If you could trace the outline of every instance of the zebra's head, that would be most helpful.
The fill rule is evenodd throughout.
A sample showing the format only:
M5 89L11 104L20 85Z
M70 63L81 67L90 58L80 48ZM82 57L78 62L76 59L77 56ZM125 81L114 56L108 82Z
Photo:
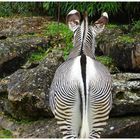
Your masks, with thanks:
M91 57L96 57L94 56L95 50L95 45L96 47L95 39L96 35L100 33L104 30L104 28L108 21L108 15L105 11L98 20L91 25L88 24L88 17L86 13L83 15L83 19L81 21L81 16L79 12L77 10L73 10L69 12L66 18L66 20L70 30L72 30L74 33L74 47L80 48L78 49L79 53L82 53L79 51L81 51L87 55Z

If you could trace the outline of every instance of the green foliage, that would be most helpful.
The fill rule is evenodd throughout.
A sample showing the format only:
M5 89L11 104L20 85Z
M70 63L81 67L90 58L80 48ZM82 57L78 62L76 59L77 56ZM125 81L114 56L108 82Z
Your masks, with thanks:
M111 57L107 56L97 56L96 59L106 66L109 67L111 67L113 65L113 61Z
M105 11L108 12L109 16L120 15L120 13L126 15L130 18L131 18L136 15L140 12L140 3L136 2L44 2L43 5L44 10L46 10L48 14L49 15L57 17L58 15L53 13L58 13L58 4L60 7L60 15L62 16L66 16L66 15L70 10L75 9L76 9L81 12L87 11L89 16L92 17L98 14L100 14Z
M11 132L7 130L3 129L0 128L0 138L13 138L13 136Z
M29 62L37 62L42 60L49 54L47 53L51 51L51 49L59 49L63 51L64 55L64 59L66 59L69 53L71 48L73 47L72 40L73 32L69 30L68 26L62 23L59 23L59 24L56 22L52 22L48 25L47 26L44 31L44 35L48 36L48 37L52 38L51 40L51 44L52 48L49 48L46 52L46 49L38 48L37 47L37 51L33 52L29 58L28 57ZM58 45L63 43L65 43L64 47L58 47L61 45Z
M54 37L56 36L60 36L63 41L64 43L65 41L65 47L63 48L62 49L64 53L64 59L66 59L68 55L70 50L73 46L72 40L73 32L69 30L68 26L62 23L52 22L53 23L49 24L46 30L46 35L49 36L50 36L50 35Z
M96 14L96 16L101 14L101 13L105 11L108 12L109 16L109 17L121 15L126 15L122 17L124 17L128 18L128 21L132 21L134 18L135 17L139 18L140 8L140 3L138 2L0 2L0 16L4 16L23 15L42 15L46 14L52 16L56 18L58 18L58 14L59 8L60 6L60 14L61 18L66 16L66 15L70 10L75 9L76 9L81 12L87 11L89 16L93 18Z
M113 2L98 2L96 8L98 9L96 10L100 12L99 13L106 11L107 12L110 14L114 14L113 15L120 11L121 9L121 3Z
M48 14L52 15L52 13L57 13L58 8L57 10L56 6L57 8L59 3L60 5L61 11L60 15L66 15L70 10L75 9L79 10L81 12L87 11L89 16L93 16L98 13L100 14L101 12L105 11L109 13L110 14L115 14L120 11L121 7L121 3L113 2L60 2L62 3L56 2L45 2L44 4L43 2L43 6L47 11L48 9Z
M131 31L134 32L135 31L140 32L140 20L136 21L135 20L132 24L132 26Z
M30 57L27 59L31 62L37 62L41 60L45 57L45 53L43 52L36 52L32 53Z
M28 58L28 61L31 62L38 62L42 60L46 57L48 53L47 52L49 51L45 50L48 48L45 48L37 47L37 51L36 49Z
M123 36L118 36L118 41L120 42L127 43L131 43L135 42L135 39L129 35L121 35Z
M0 2L0 16L4 17L8 16L21 15L32 15L34 13L38 13L38 9L41 9L43 4L39 2L38 3L34 2Z
M114 24L109 24L108 23L107 28L112 29L118 28L118 25Z
M72 31L69 30L68 26L62 23L54 22L50 22L52 23L47 26L47 30L46 35L53 35L51 36L59 35L65 37L70 36L68 37L72 37L73 34Z

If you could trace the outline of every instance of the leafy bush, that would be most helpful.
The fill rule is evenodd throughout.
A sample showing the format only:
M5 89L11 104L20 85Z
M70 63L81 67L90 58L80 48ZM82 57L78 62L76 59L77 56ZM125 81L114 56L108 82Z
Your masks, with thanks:
M8 16L19 15L33 15L31 14L35 13L37 14L38 12L39 10L40 12L43 5L43 3L39 2L38 3L34 2L0 2L0 16L4 17Z
M114 16L117 20L119 15L121 19L125 17L126 20L131 22L133 20L138 20L140 11L140 2L0 2L0 16L9 16L17 14L24 15L42 15L46 14L52 16L56 18L58 18L58 14L59 16L60 14L61 18L66 16L66 15L70 10L75 9L79 10L81 12L87 11L89 16L92 18L96 15L99 15L104 11L108 12L109 16L112 17ZM60 12L59 14L59 10L60 8Z
M54 13L58 13L58 7L60 7L60 16L66 16L66 15L70 10L75 9L79 10L81 12L87 11L89 16L92 17L96 16L94 15L100 15L102 12L107 11L110 17L115 16L118 18L118 16L122 16L122 18L126 17L126 20L131 22L134 17L135 17L139 18L140 8L140 3L138 2L44 2L43 5L44 10L46 10L48 14L49 15L57 17L59 15L57 14L54 15Z
M120 11L121 7L121 3L113 2L60 2L62 3L54 2L45 2L44 4L43 2L43 7L47 10L49 15L52 15L52 13L57 13L58 9L58 5L60 5L60 15L66 15L70 10L75 9L79 10L81 12L87 11L89 16L93 16L98 13L100 14L101 12L105 11L109 13L110 14L115 14Z
M131 31L134 32L135 31L140 32L140 20L136 21L135 20L132 24L132 26Z

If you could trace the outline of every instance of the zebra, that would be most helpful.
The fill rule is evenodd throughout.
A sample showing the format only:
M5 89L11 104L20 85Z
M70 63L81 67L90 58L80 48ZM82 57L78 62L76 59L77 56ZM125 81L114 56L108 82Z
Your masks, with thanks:
M74 32L73 48L70 53L66 61L60 65L56 71L50 88L49 99L50 107L56 119L60 129L63 135L63 138L100 138L101 132L103 131L104 127L107 123L112 104L112 100L111 87L112 86L111 77L109 72L105 66L96 60L95 55L95 45L96 47L95 39L96 35L102 32L105 26L108 21L108 15L105 11L98 20L92 25L88 25L88 18L86 12L81 23L81 17L80 13L76 10L72 10L67 14L66 20L70 30Z

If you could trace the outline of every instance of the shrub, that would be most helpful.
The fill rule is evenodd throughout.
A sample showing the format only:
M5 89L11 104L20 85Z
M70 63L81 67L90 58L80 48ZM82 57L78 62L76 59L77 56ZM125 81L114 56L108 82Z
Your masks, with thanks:
M4 17L8 16L21 15L29 15L38 14L40 10L41 11L42 11L43 3L39 2L38 3L36 2L0 2L0 16Z
M58 9L58 5L60 5L60 15L62 15L62 16L67 14L70 10L75 9L79 10L81 12L87 11L89 16L91 16L91 17L97 14L98 12L99 14L104 11L105 11L109 13L109 14L113 14L113 15L120 11L121 9L121 3L113 2L60 2L62 3L56 2L46 2L44 3L43 4L43 8L47 10L49 15L52 15L52 13L57 13Z
M131 31L134 32L135 31L140 32L140 20L136 21L135 20L132 24L132 26Z

